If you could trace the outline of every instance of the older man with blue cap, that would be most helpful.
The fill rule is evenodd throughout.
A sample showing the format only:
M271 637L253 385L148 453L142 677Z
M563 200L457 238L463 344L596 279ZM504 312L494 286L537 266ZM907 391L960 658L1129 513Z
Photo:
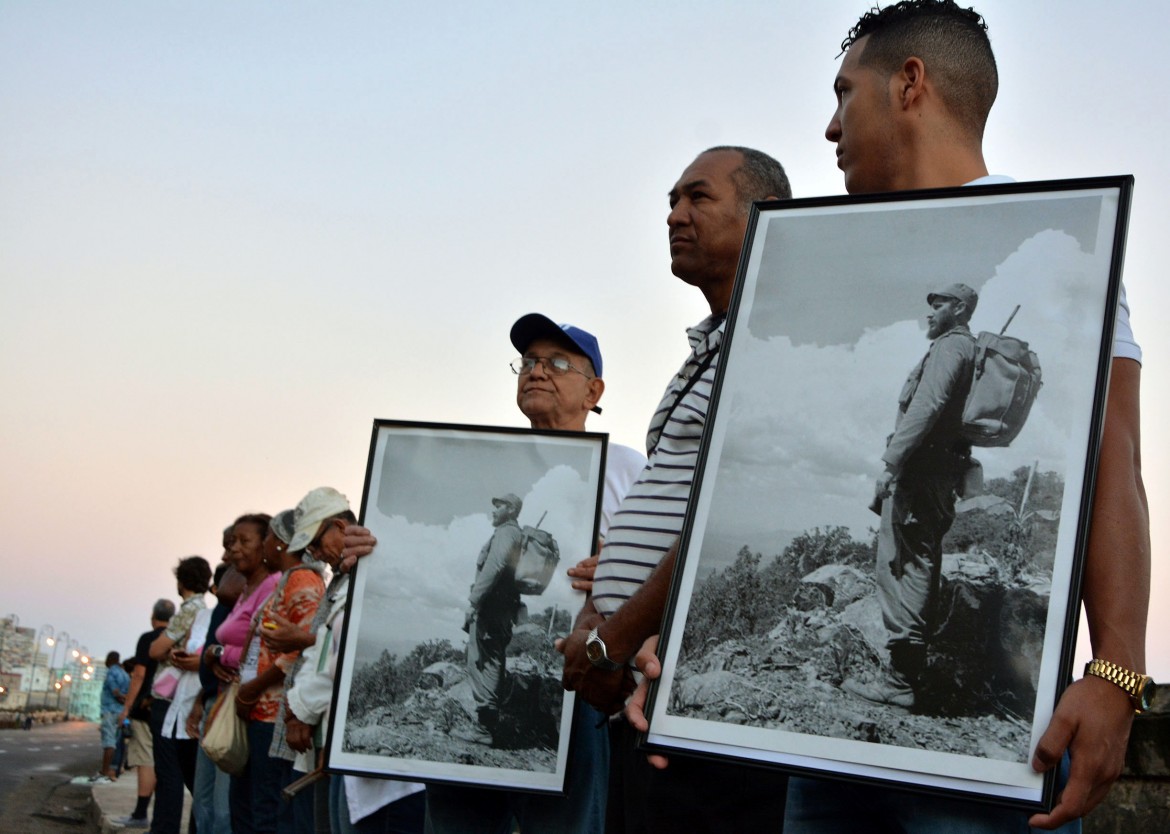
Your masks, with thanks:
M563 834L600 834L604 827L609 751L605 717L577 698L572 729L573 735L565 796L556 796L433 784L427 790L427 830L433 834L491 834L519 824L521 830ZM534 429L584 432L587 415L602 412L598 403L604 391L602 356L596 337L572 324L559 324L538 312L519 317L510 330L511 343L521 355L510 364L517 377L516 403ZM483 619L489 594L504 595L511 592L491 567L495 542L505 545L519 533L514 520L521 507L521 497L509 494L493 497L493 518L497 526L483 554L471 600L475 618L469 618L469 653L482 662L486 655L479 643L489 624ZM610 442L607 455L600 533L604 536L617 505L643 469L646 457L633 449ZM498 707L489 703L496 676L477 668L473 673L486 722L475 735L480 743L491 744L491 722L499 720ZM568 571L575 578L574 587L590 591L595 559L587 559ZM367 540L347 535L347 549L360 554ZM510 626L496 621L493 628L510 633Z

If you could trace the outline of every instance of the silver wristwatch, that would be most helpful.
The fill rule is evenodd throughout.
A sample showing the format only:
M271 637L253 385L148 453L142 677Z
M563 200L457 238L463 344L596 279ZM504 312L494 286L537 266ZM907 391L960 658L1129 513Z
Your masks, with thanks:
M597 628L593 628L587 637L585 644L585 653L592 665L603 670L614 671L622 668L623 664L615 662L609 658L606 645L603 640L599 637Z

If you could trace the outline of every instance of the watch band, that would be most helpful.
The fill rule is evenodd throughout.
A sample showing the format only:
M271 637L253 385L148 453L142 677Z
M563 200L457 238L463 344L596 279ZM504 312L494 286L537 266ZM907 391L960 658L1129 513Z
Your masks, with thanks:
M1152 683L1150 676L1135 672L1103 659L1093 659L1085 665L1084 674L1101 678L1119 687L1129 695L1136 712L1140 714L1149 706L1145 699L1147 694L1146 690Z

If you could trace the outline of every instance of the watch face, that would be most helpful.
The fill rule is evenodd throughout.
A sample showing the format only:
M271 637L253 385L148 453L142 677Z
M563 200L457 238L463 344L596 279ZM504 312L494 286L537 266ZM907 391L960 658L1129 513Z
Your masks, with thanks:
M1157 686L1153 680L1148 680L1142 688L1138 696L1142 711L1147 711L1152 707L1156 692Z
M598 640L594 639L586 642L585 650L587 657L591 662L595 662L601 659L603 655L601 646Z

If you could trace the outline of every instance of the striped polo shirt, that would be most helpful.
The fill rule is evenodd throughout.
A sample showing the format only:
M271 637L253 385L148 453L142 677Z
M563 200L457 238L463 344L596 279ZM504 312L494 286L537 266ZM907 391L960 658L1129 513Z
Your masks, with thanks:
M593 602L599 612L607 617L617 610L645 581L680 535L685 514L716 369L725 315L712 315L687 332L693 351L670 383L651 421L647 437L648 463L621 503L611 522L594 579ZM680 401L679 396L691 378L702 371Z

